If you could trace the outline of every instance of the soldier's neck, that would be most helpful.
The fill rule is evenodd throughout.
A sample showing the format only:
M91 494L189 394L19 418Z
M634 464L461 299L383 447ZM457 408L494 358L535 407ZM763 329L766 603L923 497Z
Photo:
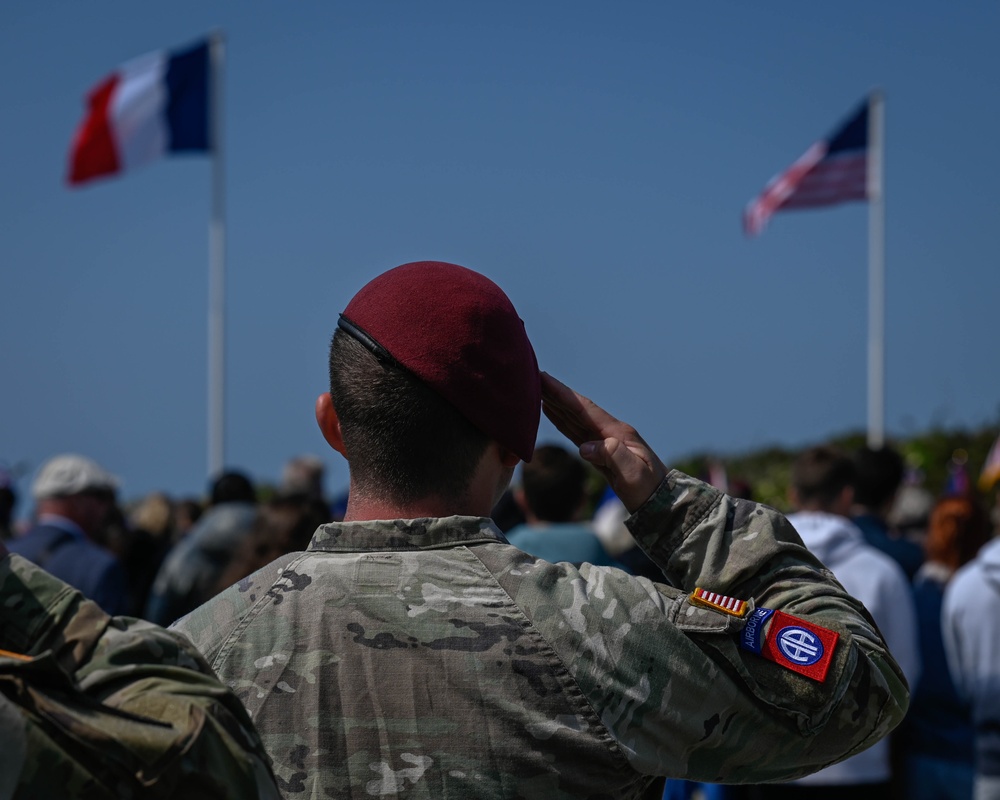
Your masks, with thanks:
M411 503L399 504L387 499L356 494L352 492L349 496L344 521L363 521L397 519L409 519L443 517L455 515L482 516L478 509L471 508L466 502L457 502L453 499L433 497L422 498Z

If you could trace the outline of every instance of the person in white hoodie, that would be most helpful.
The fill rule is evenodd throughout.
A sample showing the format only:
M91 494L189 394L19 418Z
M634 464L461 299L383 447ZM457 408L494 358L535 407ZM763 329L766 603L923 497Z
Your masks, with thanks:
M945 590L942 612L942 633L950 671L959 694L970 703L975 731L976 769L974 792L975 800L997 800L1000 796L1000 539L995 538L981 548L976 558L957 572Z
M863 603L873 617L890 649L911 685L915 684L919 663L915 613L909 583L901 567L889 556L866 543L863 532L846 517L852 507L854 468L850 457L827 445L804 450L792 467L790 499L795 511L788 518L808 549L821 560L848 592ZM767 798L850 798L854 800L889 797L893 777L888 740L883 740L870 748L839 763L794 782L766 787Z

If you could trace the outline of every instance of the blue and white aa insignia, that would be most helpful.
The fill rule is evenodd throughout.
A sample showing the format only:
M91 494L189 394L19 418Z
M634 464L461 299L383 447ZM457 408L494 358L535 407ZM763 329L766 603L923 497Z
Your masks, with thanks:
M758 607L751 613L741 634L740 647L819 682L825 681L839 637L837 632L780 611Z

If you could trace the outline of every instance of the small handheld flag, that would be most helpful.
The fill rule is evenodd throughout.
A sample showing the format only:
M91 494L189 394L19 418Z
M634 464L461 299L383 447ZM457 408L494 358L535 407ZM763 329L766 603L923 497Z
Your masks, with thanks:
M855 200L868 200L867 183L867 159L869 143L869 100L867 100L839 127L829 136L813 145L788 169L772 178L760 195L749 203L743 214L744 231L749 237L761 233L772 214L782 210L819 207Z
M1000 480L1000 435L993 444L988 454L980 475L978 483L980 489L984 492L990 491L995 484Z
M87 113L76 132L71 148L67 181L73 186L93 179L117 174L140 166L168 153L185 152L206 152L211 150L210 119L210 41L204 40L183 50L155 52L126 63L92 89L87 98Z

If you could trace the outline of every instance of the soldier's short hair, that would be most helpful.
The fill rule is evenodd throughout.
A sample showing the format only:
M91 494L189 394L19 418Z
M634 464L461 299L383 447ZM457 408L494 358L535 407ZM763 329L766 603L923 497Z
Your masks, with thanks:
M793 464L791 474L791 482L801 504L813 504L824 508L835 501L846 487L853 485L855 473L851 458L834 446L822 445L807 449L798 456Z
M403 505L431 496L457 500L465 495L477 466L489 442L488 436L470 423L457 409L407 371L378 358L357 340L338 329L332 339L329 359L330 393L338 415L353 482L361 489Z
M585 495L587 475L586 468L582 460L564 448L556 445L545 445L536 448L532 461L522 466L522 485L526 504L538 519L549 522L563 522L571 520L579 509Z

